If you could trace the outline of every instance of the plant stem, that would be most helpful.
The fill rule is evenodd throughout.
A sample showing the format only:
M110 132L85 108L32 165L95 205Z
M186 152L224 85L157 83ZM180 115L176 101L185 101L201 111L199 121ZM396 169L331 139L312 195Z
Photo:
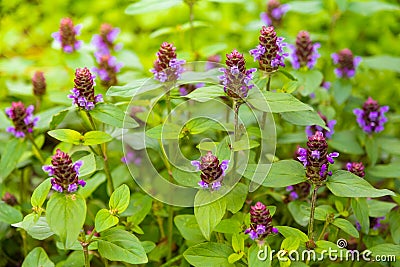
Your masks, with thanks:
M264 130L265 126L267 113L265 112L263 112L263 114L261 122L261 129ZM271 78L271 74L268 74L268 78L266 86L266 91L270 91Z
M321 240L329 224L328 220L327 222L326 220L323 228L318 238L318 240Z
M42 165L46 162L45 161L42 155L41 156L41 151L39 147L37 145L31 133L29 133L26 135L32 144L36 151L37 152L36 155Z
M234 101L233 103L234 115L234 142L237 143L235 142L239 141L239 112L240 104L238 101ZM234 151L234 157L233 172L235 172L237 164L238 156L238 155L237 151ZM234 149L234 146L233 147Z
M88 248L89 244L87 243L83 244L82 245L84 256L85 267L90 267L90 261Z
M99 144L98 147L99 150L104 164L104 171L106 176L108 189L110 194L113 192L114 192L113 180L112 179L111 172L109 167L107 154L105 144L103 148L103 146ZM95 123L91 115L87 110L86 113L90 123L93 130L96 130L97 128Z
M172 263L174 263L178 261L183 258L183 254L176 256L168 261L159 267L167 267L172 265Z
M312 193L311 204L310 218L309 223L308 232L308 236L309 240L314 240L313 232L314 230L314 217L316 204L317 198L317 192L319 188L319 185L314 185L314 188Z

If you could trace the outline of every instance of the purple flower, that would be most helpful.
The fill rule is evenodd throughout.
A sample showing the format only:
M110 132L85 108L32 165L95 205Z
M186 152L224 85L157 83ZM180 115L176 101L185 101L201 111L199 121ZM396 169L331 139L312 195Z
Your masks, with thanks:
M60 25L59 32L55 32L51 35L56 41L60 43L62 48L64 52L69 53L71 53L77 50L81 47L82 43L83 42L76 39L76 38L80 33L80 31L82 27L82 25L76 25L75 27L71 19L67 17L62 19Z
M219 55L212 55L207 58L207 63L206 61L205 69L206 71L209 70L213 69L218 67L218 63L222 62L221 61L221 56Z
M85 187L86 183L84 180L79 180L79 170L83 163L82 161L72 162L71 158L68 154L64 152L57 148L56 154L52 156L51 165L46 165L41 168L47 173L54 178L51 179L52 189L61 193L65 192L70 193L76 192L79 186Z
M269 234L273 233L277 233L277 229L272 227L272 218L269 210L265 205L258 201L254 206L251 206L250 211L250 226L243 232L249 235L251 239L261 241L266 238Z
M286 191L290 193L289 194L284 200L285 203L299 199L302 199L300 200L307 198L309 195L311 186L310 183L306 182L303 182L298 184L289 186L286 187Z
M27 107L21 102L13 102L10 108L6 108L5 112L8 117L13 121L14 127L8 127L6 131L12 133L15 137L20 138L24 137L28 134L33 132L33 127L36 126L37 122L40 119L37 117L33 117L34 106L32 105Z
M91 110L94 108L95 104L99 102L104 102L101 93L95 96L94 91L94 84L95 86L94 80L95 76L91 74L88 68L84 68L80 68L76 69L74 83L74 87L71 91L71 94L67 97L73 99L72 103L77 105L81 109Z
M371 224L373 229L373 230L377 230L382 227L381 221L385 220L386 217L384 215L383 217L379 217L375 218Z
M112 25L105 23L101 25L100 30L100 34L95 34L92 39L92 43L96 48L97 52L95 53L99 56L106 55L110 54L113 50L118 50L122 48L122 44L114 44L114 42L120 32L120 28L114 28Z
M150 70L154 75L154 79L158 80L161 82L169 82L178 80L181 76L184 71L182 65L186 63L185 60L180 60L176 58L177 56L175 52L176 48L170 43L164 42L157 53L157 58L154 64L154 68Z
M326 115L325 117L322 113L318 112L318 113L321 118L325 123L329 129L329 131L326 130L320 126L316 125L308 126L306 128L306 132L307 136L312 136L316 132L318 131L323 133L325 137L329 139L333 135L334 131L334 127L336 124L336 120L329 120L328 122Z
M365 176L364 167L363 163L361 162L348 162L346 165L346 169L350 172L351 172L356 175L362 178Z
M282 5L278 0L269 0L266 8L266 12L262 12L261 15L261 19L266 25L270 26L274 26L276 27L280 25L283 16L289 9L289 5L285 4Z
M388 121L384 114L389 110L389 106L379 106L378 102L369 97L367 101L363 105L362 109L354 109L353 112L357 118L357 122L364 132L369 134L376 133L380 132L384 130L384 124Z
M234 99L238 101L243 101L247 96L249 90L254 86L251 82L253 78L253 73L257 69L252 69L246 70L245 64L245 60L243 54L239 53L235 48L231 53L226 55L227 58L226 61L227 68L222 68L219 70L225 74L218 77L224 86L224 90L227 95Z
M357 67L361 61L361 57L357 57L359 56L354 57L352 51L347 48L346 48L336 53L332 54L331 56L333 60L333 63L338 66L334 71L338 78L350 78L354 76L355 75L355 71Z
M356 229L359 231L361 231L361 224L357 221L355 222L356 226Z
M205 85L204 83L198 83L196 84L185 84L180 86L179 88L179 92L181 96L185 96L187 95L196 89L206 86Z
M289 55L283 51L283 47L287 45L283 42L284 38L276 36L276 33L273 26L268 26L270 27L263 26L260 32L259 41L259 45L254 49L250 50L250 54L254 57L254 61L259 61L260 69L266 72L271 73L276 71L280 66L285 67L284 58Z
M201 171L201 181L198 183L200 187L207 189L211 186L211 190L218 190L221 186L222 180L226 173L227 167L228 169L229 160L224 160L220 163L218 158L214 155L209 150L206 155L201 157L200 161L192 161L191 164L196 167L197 171Z
M306 31L300 31L296 39L296 45L288 45L291 50L290 57L292 65L294 69L298 69L307 65L308 69L312 69L315 65L320 55L318 52L318 48L320 48L320 43L312 43L309 33Z
M97 54L96 59L97 59L98 67L92 69L98 74L99 78L100 76L101 84L104 86L108 88L111 86L116 85L118 83L116 74L119 72L123 65L122 63L117 63L116 58L108 54L101 55Z
M141 165L142 161L142 157L136 151L131 150L127 152L124 157L121 158L121 161L126 164L130 164L132 163L136 165Z
M0 199L3 201L7 204L11 206L14 206L18 204L18 202L15 196L12 194L8 192L5 192L4 196Z
M320 183L326 180L327 175L331 176L332 172L328 171L329 164L334 164L334 158L340 156L338 152L327 153L328 147L326 140L322 132L317 131L314 135L308 137L307 149L303 148L298 148L297 153L297 158L306 168L306 175L309 180L313 183Z

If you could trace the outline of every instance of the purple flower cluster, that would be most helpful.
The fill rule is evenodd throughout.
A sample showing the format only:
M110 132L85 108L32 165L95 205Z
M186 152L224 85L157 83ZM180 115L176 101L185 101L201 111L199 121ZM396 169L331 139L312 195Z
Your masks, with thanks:
M329 131L328 131L317 125L307 126L305 131L306 131L307 136L311 136L315 134L316 131L322 132L325 137L329 139L334 133L334 127L336 124L336 120L327 120L326 116L325 116L320 112L318 112L319 115L329 129Z
M276 71L280 66L285 67L284 58L289 55L283 51L283 47L285 47L287 43L283 43L284 38L276 36L276 33L273 26L268 26L270 27L263 26L260 32L259 41L259 45L254 49L250 50L250 54L254 57L254 61L259 61L260 69L266 72L271 73Z
M292 65L294 69L298 69L301 67L307 66L310 70L314 67L320 55L318 52L318 48L320 48L320 43L314 43L311 41L309 33L306 31L300 31L296 38L296 44L287 46L291 49L290 57Z
M285 202L288 202L293 201L299 199L301 200L307 198L309 195L311 187L311 184L308 182L303 182L298 184L289 186L286 187L286 191L289 192L289 196L285 200Z
M255 68L246 70L245 64L245 60L242 54L235 49L231 53L226 55L227 58L226 61L227 68L222 68L219 70L225 74L218 77L224 86L224 90L227 95L236 100L243 101L247 96L250 89L254 86L251 82L253 78L253 74L256 70Z
M220 163L218 158L214 155L209 150L206 155L201 157L200 161L191 161L191 164L196 167L198 171L201 171L201 181L198 183L201 188L207 189L211 187L212 190L217 190L221 187L221 183L224 176L227 168L228 168L229 160L224 160Z
M306 176L311 182L319 184L325 181L328 175L332 175L332 171L328 171L329 164L334 164L334 158L339 156L339 152L334 152L327 154L328 146L325 138L322 132L317 131L314 135L308 137L307 149L299 147L297 152L298 156L298 160L303 163L306 168Z
M262 12L261 15L261 19L266 25L270 26L274 26L276 27L280 25L281 23L282 18L286 13L289 9L289 5L285 4L281 4L278 0L269 0L266 7L266 12Z
M37 117L33 117L34 106L32 105L27 107L21 102L13 102L10 108L6 108L5 112L8 117L13 121L14 127L8 127L6 131L12 133L15 137L20 138L24 138L28 134L33 132L33 127L36 126L37 122L40 119Z
M64 152L57 148L56 154L52 156L51 165L46 165L42 167L43 171L47 172L49 176L54 177L51 179L52 189L61 193L66 192L71 193L77 191L79 185L83 187L86 185L86 181L78 179L79 174L79 170L83 163L82 161L78 161L73 163L71 158L68 154Z
M44 75L44 73L40 71L36 71L33 76L32 78L33 92L34 95L39 97L43 96L46 92L46 83Z
M348 162L346 165L346 169L350 172L362 178L365 176L364 167L363 163L361 162Z
M357 67L361 61L361 57L356 56L355 58L351 50L347 48L345 48L337 53L333 53L331 56L334 64L338 65L338 66L334 71L337 77L342 78L350 78L354 76L355 75L355 71Z
M117 77L117 73L119 72L123 65L122 63L118 63L115 57L111 55L111 52L121 49L122 46L119 44L114 44L114 42L120 32L120 28L114 28L109 24L105 23L101 25L100 34L94 35L92 39L92 43L96 48L95 56L97 61L98 67L92 69L98 74L100 79L103 86L108 87L118 84Z
M154 79L155 79L161 82L169 82L178 80L181 76L184 71L182 65L186 63L186 61L177 59L177 56L175 50L177 49L173 45L167 42L161 44L159 51L156 53L157 58L154 64L154 68L150 70L154 75Z
M369 97L363 105L362 109L354 109L353 112L357 118L357 122L364 132L368 134L376 133L380 132L384 130L384 124L388 121L384 114L389 110L389 106L379 106L378 102Z
M372 229L375 231L379 230L383 226L381 222L382 221L386 219L386 218L384 215L383 217L371 218L373 217L368 218L370 219L370 226L372 226ZM359 231L361 231L361 224L357 221L355 222L356 226L356 229Z
M82 25L78 25L74 26L72 19L67 17L62 19L60 25L59 31L52 34L52 36L56 41L60 43L63 51L67 53L71 53L77 50L81 47L82 43L82 41L76 39L76 36L80 35L80 31L82 27Z
M74 87L71 91L72 93L68 97L72 99L73 104L76 104L80 108L88 110L92 110L94 108L95 104L99 102L103 102L103 98L101 94L95 96L94 91L94 87L95 83L94 80L95 76L91 74L88 68L80 68L76 69L74 83Z
M251 239L261 241L266 238L269 234L274 233L278 233L278 229L272 227L272 217L268 208L261 202L257 202L254 206L251 206L250 211L250 226L243 232L249 235Z

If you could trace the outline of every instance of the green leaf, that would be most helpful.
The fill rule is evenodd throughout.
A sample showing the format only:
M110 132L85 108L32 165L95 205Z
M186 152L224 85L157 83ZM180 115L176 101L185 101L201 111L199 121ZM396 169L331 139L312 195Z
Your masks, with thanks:
M63 110L54 115L53 116L50 123L49 128L52 130L56 128L57 128L58 125L62 123L69 111L69 109L64 109L66 110Z
M299 239L300 241L304 243L308 241L309 240L307 235L298 229L287 226L276 226L276 227L281 235L282 234L285 238L288 238L293 237Z
M243 251L242 253L238 254L237 253L233 253L230 255L229 255L228 259L228 263L232 264L241 259L244 255Z
M51 188L51 181L50 183L51 178L47 178L49 179L45 179L42 183L38 185L36 189L33 191L31 199L31 203L32 207L42 207L43 204Z
M144 78L146 79L142 79L136 80L123 86L111 86L107 91L107 96L115 96L131 98L136 95L138 95L161 87L163 85L157 81L153 80L154 79Z
M395 57L387 55L378 55L380 56L364 57L363 56L362 65L367 66L372 69L379 70L387 70L391 71L400 72L400 57Z
M298 90L303 96L307 96L314 92L315 90L319 88L322 82L323 78L323 76L321 72L317 70L313 70L303 71L299 70L301 71L293 71L294 76L297 78L298 82Z
M210 85L212 86L207 86L199 88L198 89L191 92L190 94L186 95L186 97L199 102L205 102L209 100L217 97L224 96L226 95L221 85Z
M269 164L249 164L246 169L243 175L247 178L256 181L261 182L263 186L268 187L285 187L291 185L297 184L301 182L306 181L305 172L303 165L297 161L293 160L282 160L275 163L273 163L271 167ZM265 179L263 178L267 174ZM269 167L270 171L268 172Z
M102 209L98 211L95 218L95 228L97 232L101 232L110 228L117 224L118 224L119 220L115 215L111 214L109 210L105 209Z
M299 111L309 111L314 110L310 106L302 102L296 98L292 95L287 93L278 93L266 91L261 94L255 91L254 92L250 92L247 101L249 103L257 109L266 112L281 113Z
M321 1L316 0L314 1L293 1L289 3L290 8L289 11L294 12L300 13L311 14L317 13L323 10L323 7Z
M233 189L224 197L226 200L226 209L234 214L238 212L242 207L247 196L248 189L246 185L242 183L237 183Z
M18 139L14 138L16 139L12 139L6 143L3 152L1 156L0 165L0 171L1 169L0 177L0 183L2 183L15 168L22 155L25 150L26 152L26 142L23 141L25 140Z
M393 240L394 243L399 244L400 244L400 223L399 225L400 219L400 213L398 210L394 210L390 212L389 217L389 221L391 236Z
M44 249L40 247L36 247L31 251L29 253L24 260L23 264L22 262L22 267L30 267L34 266L47 267L55 267L54 263L50 260L47 254Z
M378 148L379 148L377 143L376 142L373 138L368 136L365 143L366 150L369 161L372 166L375 165L378 159L379 153Z
M242 234L236 233L232 235L232 246L235 252L239 253L244 251L244 239Z
M97 188L99 186L106 181L106 177L104 173L97 172L91 179L86 180L86 186L79 189L79 193L85 198L89 197ZM83 168L83 167L84 166L80 167Z
M238 151L249 150L251 149L259 146L259 142L258 142L254 140L243 139L235 142L234 142L232 146L234 151Z
M396 163L390 163L388 164L383 164L377 165L370 167L367 168L367 174L375 177L382 178L400 178L400 164Z
M292 251L297 250L299 248L300 244L300 240L298 238L294 237L289 237L284 239L281 244L281 250Z
M23 219L23 216L21 212L15 208L9 205L2 201L0 201L0 222L4 222L8 224L13 224L19 222Z
M383 217L387 215L393 208L397 206L396 203L381 201L370 199L372 200L367 200L368 208L369 212L369 216L372 217L376 218L379 217Z
M343 103L350 97L352 89L352 85L349 79L337 79L333 84L332 86L333 94L338 104L342 104Z
M195 118L186 123L185 127L187 131L188 131L193 135L202 133L211 129L217 129L224 130L224 128L217 122L209 118L199 117L200 118Z
M183 133L181 131L182 127L176 124L170 123L165 123L165 124L154 127L146 131L147 136L152 138L165 140L172 139L178 139L182 137L183 137Z
M84 134L83 145L95 145L104 143L109 142L113 139L110 135L104 132L100 131L89 131Z
M228 258L233 252L231 247L223 243L205 242L207 243L202 243L188 248L183 254L184 258L192 265L196 267L207 267L212 266L229 267L235 265L228 263Z
M91 153L79 159L80 160L84 163L83 164L79 170L79 176L83 177L84 176L94 173L96 170L96 161L95 157L93 153Z
M101 237L97 239L98 245L98 251L102 257L106 258L112 261L121 261L126 262L132 264L143 264L148 262L147 258L146 253L141 243L136 236L124 230L116 228L112 228L101 233Z
M84 138L80 133L74 130L68 129L58 129L54 130L47 132L50 136L60 141L73 144L78 145L82 143Z
M400 139L396 138L389 138L383 137L385 138L378 138L377 142L381 149L393 155L400 155Z
M358 141L354 132L355 131L343 131L341 132L335 132L335 133L332 137L332 138L329 142L329 146L341 152L347 153L348 154L361 155L365 154L363 149L360 145Z
M272 260L270 256L271 250L271 249L267 242L263 247L261 251L258 245L254 244L249 248L247 258L249 267L259 267L262 261L262 266L268 267L271 266Z
M184 214L186 215L179 215L175 216L174 221L175 224L182 236L185 240L200 241L198 242L205 241L205 240L201 231L194 215Z
M62 267L69 267L84 266L85 264L84 259L84 255L82 251L73 251L73 252L69 254L67 259L63 262ZM92 255L90 253L89 255L90 259Z
M137 122L127 114L124 113L120 108L113 104L105 103L100 103L95 105L94 109L90 111L90 114L97 120L109 125L114 126L120 128L134 128L138 126Z
M125 211L127 208L129 204L130 200L130 191L128 186L124 184L120 186L111 194L109 203L110 211L112 211L114 215L115 214L119 214Z
M339 228L348 234L354 237L359 238L359 234L357 230L353 225L352 223L351 223L347 220L340 218L336 218L333 222L332 224Z
M18 223L13 224L12 226L24 229L31 236L35 239L42 240L46 239L54 234L51 230L49 226L45 217L44 216L38 217L38 215L33 213L31 213L24 217L23 221Z
M366 16L369 16L377 12L384 11L399 11L400 9L398 5L391 4L378 1L370 1L366 2L350 2L348 9L349 10L355 13Z
M362 232L366 234L368 234L370 228L369 213L369 209L367 203L366 198L352 198L351 201L351 206L353 210L355 216L359 223L360 223Z
M125 10L125 14L132 15L144 14L150 12L154 12L164 10L180 4L184 2L181 0L166 0L162 1L154 0L142 0L140 1L135 3L128 6Z
M296 200L297 201L293 201L289 202L288 207L289 211L291 214L293 218L299 225L304 226L308 225L309 219L310 210L309 205L304 202ZM307 207L308 209L304 208Z
M326 129L328 129L325 123L318 114L314 111L300 111L296 112L286 112L281 114L282 118L292 124L297 125L305 126L312 125L318 125Z
M220 222L214 229L214 231L222 233L234 234L235 233L241 232L242 228L242 222L238 221L239 220L232 218L228 218L230 219L225 219Z
M276 71L281 73L289 79L293 81L297 81L297 78L294 76L289 72L283 69L278 69L278 71Z
M326 184L329 190L335 195L341 197L379 197L387 195L394 195L394 193L387 189L376 189L365 180L347 171L339 170L334 172L332 176L328 178L328 180Z
M380 244L367 249L372 252L372 256L376 257L377 256L384 256L382 255L388 256L392 256L400 257L400 245L390 244L391 243L387 243L383 244Z
M197 193L195 197L195 202L194 213L202 233L206 240L210 240L211 234L215 227L219 224L223 217L225 213L226 207L226 202L225 198L219 199L206 205L202 204L207 203L211 200L210 194L213 194L208 191L202 190Z
M79 233L83 226L85 220L86 214L86 206L85 199L78 194L70 194L54 193L50 198L47 204L46 213L46 218L49 225L51 229L54 233L60 237L61 241L66 249L72 246L78 237Z
M131 196L130 204L128 208L125 212L125 213L129 212L129 214L134 214L127 218L127 221L135 225L137 225L141 223L149 212L151 211L152 203L152 199L150 196L138 193L136 193Z

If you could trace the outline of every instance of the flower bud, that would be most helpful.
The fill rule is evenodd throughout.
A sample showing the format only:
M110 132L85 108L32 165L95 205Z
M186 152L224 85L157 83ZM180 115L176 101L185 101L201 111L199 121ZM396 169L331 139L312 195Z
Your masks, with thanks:
M11 107L5 110L6 115L13 121L14 127L7 128L7 131L13 134L18 138L23 138L27 134L33 132L33 127L36 126L37 122L40 119L37 117L33 117L34 106L32 104L26 108L22 102L13 102Z
M293 68L298 69L305 66L311 69L315 66L317 60L320 56L317 50L321 45L318 43L314 43L311 41L309 33L306 31L300 31L296 39L296 44L294 47L293 45L289 46L292 50L290 55Z
M176 49L171 43L164 42L157 53L157 58L154 64L154 68L150 70L154 75L155 79L161 82L166 82L175 81L179 79L184 70L182 66L186 61L177 59L177 56L175 51Z
M32 78L33 92L34 95L39 97L43 96L46 92L46 83L45 78L43 72L39 71L36 71L33 76Z
M78 40L77 41L76 36L80 34L80 31L82 27L82 25L80 25L74 26L73 22L72 22L71 18L63 18L61 21L59 31L52 34L52 37L61 44L63 51L67 53L71 53L77 50L81 47L82 43L83 42Z
M284 15L289 9L289 5L285 4L282 5L278 0L269 0L266 7L266 12L261 13L261 19L266 25L271 26L277 27L281 24L282 18Z
M348 162L346 165L347 170L352 173L362 178L364 178L365 174L364 170L364 166L362 162Z
M254 206L251 206L250 211L250 227L246 229L244 233L249 235L251 239L261 241L266 238L269 234L273 233L277 233L277 229L272 227L272 217L268 208L261 202L257 202Z
M336 53L335 53L331 55L334 64L338 65L338 66L334 71L338 78L350 78L354 76L355 74L356 67L358 66L361 61L361 57L356 56L354 58L353 54L350 49L346 48Z

